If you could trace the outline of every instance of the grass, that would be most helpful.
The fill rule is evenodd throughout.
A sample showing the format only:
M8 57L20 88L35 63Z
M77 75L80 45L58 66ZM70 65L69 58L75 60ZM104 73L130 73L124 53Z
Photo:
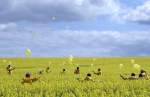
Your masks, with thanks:
M148 80L141 80L127 81L120 79L119 75L121 74L134 72L138 74L140 69L143 68L147 71L149 72L150 70L150 58L148 57L137 57L132 58L98 58L94 61L93 62L93 58L74 58L73 60L73 64L69 64L69 59L67 58L0 58L0 97L150 97L150 81ZM23 85L21 84L21 80L26 72L32 72L34 76L39 70L44 69L48 66L50 66L52 72L47 74L48 73L44 73L41 77L40 81L33 83L32 85L28 84ZM104 75L100 76L92 75L92 76L95 81L96 82L80 82L75 78L79 78L83 79L87 75L85 74L94 71L92 70L97 70L97 68L101 68ZM8 63L12 63L16 68L16 69L11 76L7 74L6 69L6 65L7 67ZM79 66L81 70L81 74L79 75L75 75L73 74L74 70L77 66ZM133 68L133 64L131 63L131 59L134 59L136 64L140 64L141 68ZM64 74L59 73L61 72L64 67L68 71ZM124 64L122 68L119 67L119 64ZM92 67L91 64L95 64ZM48 64L51 62L53 64Z

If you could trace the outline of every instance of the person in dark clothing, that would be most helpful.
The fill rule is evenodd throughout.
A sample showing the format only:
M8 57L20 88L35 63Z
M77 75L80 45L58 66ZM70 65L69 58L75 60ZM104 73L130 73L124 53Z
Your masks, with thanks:
M74 74L80 74L80 69L81 68L77 67L74 72Z

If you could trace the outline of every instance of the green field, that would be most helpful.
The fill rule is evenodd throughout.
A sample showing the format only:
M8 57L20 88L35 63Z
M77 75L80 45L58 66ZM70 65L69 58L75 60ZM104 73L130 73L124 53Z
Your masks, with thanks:
M148 57L140 57L138 58L95 58L95 62L92 58L74 58L72 62L74 64L70 64L68 58L13 58L1 58L0 61L0 97L150 97L150 80L131 80L133 81L122 80L119 75L122 74L129 74L134 71L137 75L139 73L140 69L144 69L148 72L150 72L150 58ZM49 65L52 72L48 73L44 73L41 77L40 80L32 84L33 85L27 84L23 85L22 86L21 81L24 76L26 72L32 72L33 76L37 76L37 72L42 69L45 69ZM101 68L103 73L102 76L92 75L94 82L89 81L81 82L76 79L78 78L84 79L87 73L92 73L93 70L97 71L97 68ZM8 63L12 63L15 68L16 68L13 73L12 75L8 75L6 71L6 67ZM81 70L81 74L79 75L74 75L74 69L78 66L79 66ZM131 63L131 59L134 59L136 64L138 64L142 67L138 68L133 68L133 63ZM64 67L67 70L65 74L60 73ZM124 64L121 68L119 64ZM90 65L93 64L93 66Z

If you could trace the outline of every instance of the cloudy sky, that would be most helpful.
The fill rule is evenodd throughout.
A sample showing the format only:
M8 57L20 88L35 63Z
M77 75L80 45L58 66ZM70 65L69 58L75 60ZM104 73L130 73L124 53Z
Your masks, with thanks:
M69 56L69 55L85 57L94 56L150 56L150 0L0 0L0 57L24 57L27 48L31 49L33 57L58 57Z

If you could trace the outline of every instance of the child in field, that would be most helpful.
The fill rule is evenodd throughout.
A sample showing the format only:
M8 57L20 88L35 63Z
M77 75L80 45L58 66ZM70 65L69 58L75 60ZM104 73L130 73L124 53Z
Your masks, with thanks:
M6 68L7 71L9 75L11 75L13 70L16 69L10 65L9 64Z
M74 74L80 74L80 69L81 68L77 67L74 72Z
M88 81L93 81L91 73L87 73L86 77L82 80L83 79L77 78L77 80L81 82Z
M25 76L25 78L23 78L21 83L23 84L26 83L32 84L34 82L38 81L40 77L32 77L31 73L26 73Z
M47 67L45 71L47 73L51 72L50 71L50 67Z
M66 73L66 69L64 67L61 72L61 74L62 74Z
M94 74L97 75L101 75L102 73L100 68L98 68L97 72L93 71Z
M91 73L88 73L85 78L84 80L87 81L93 81L92 78L92 77Z
M139 78L145 79L149 79L149 77L146 71L142 69L139 74Z
M131 73L131 76L129 77L125 77L121 75L119 76L124 80L137 80L138 79L135 73Z
M42 75L44 72L44 70L41 70L37 73L40 75Z

